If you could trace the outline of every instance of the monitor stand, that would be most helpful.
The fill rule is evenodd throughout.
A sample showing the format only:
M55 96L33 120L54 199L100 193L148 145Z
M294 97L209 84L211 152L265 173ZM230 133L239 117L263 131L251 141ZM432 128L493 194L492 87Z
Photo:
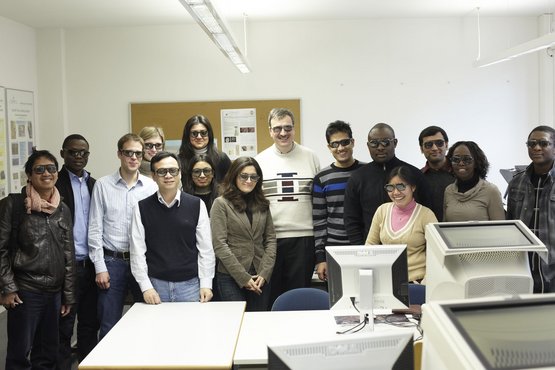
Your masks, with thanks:
M364 329L367 331L374 331L373 301L373 271L370 269L359 269L359 298L358 309L360 316L361 323L365 322L366 324Z

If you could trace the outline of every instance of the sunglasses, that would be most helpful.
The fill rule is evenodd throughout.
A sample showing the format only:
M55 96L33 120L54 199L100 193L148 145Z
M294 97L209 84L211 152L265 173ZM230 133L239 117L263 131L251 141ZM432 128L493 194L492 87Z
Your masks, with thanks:
M455 156L450 159L453 164L458 164L462 162L465 165L471 165L469 164L473 163L473 158L470 156Z
M530 148L534 148L538 145L540 145L541 148L547 148L550 144L551 146L551 142L544 140L528 140L525 144Z
M160 168L155 171L155 172L158 177L164 177L169 173L172 177L176 177L179 174L180 170L179 168Z
M352 141L351 137L350 139L345 139L337 141L333 141L329 143L329 146L334 149L338 148L340 145L344 147L345 147L349 146L352 142Z
M256 174L253 174L241 173L238 175L241 180L245 182L249 180L249 179L253 182L257 182L260 178L260 176Z
M157 150L161 150L163 146L163 144L161 143L145 143L144 145L147 150L152 150L154 147Z
M143 153L142 151L124 150L120 150L120 152L123 156L131 158L134 156L138 159L143 157Z
M206 130L202 130L198 131L191 131L190 134L191 137L194 138L199 137L197 136L203 137L203 138L208 136L208 131Z
M432 149L433 145L434 145L434 143L437 148L441 148L444 146L445 142L444 140L440 139L436 140L434 140L428 141L423 143L423 147L426 149Z
M369 140L368 142L368 146L372 148L378 148L380 144L385 147L388 147L393 141L394 143L396 139L382 139L378 140L374 139L375 140Z
M293 130L293 126L291 125L286 125L284 126L277 126L271 127L271 131L272 130L274 134L280 134L282 130L286 132L290 132Z
M205 176L211 176L213 173L213 169L209 168L204 168L200 169L196 168L198 169L193 169L191 172L193 177L200 177L202 173Z
M64 149L71 157L76 158L80 157L81 158L88 158L90 152L85 150L78 150Z
M406 190L407 186L407 185L403 183L400 183L396 184L387 184L383 187L385 188L386 192L390 193L394 191L396 188L398 191L402 191Z
M56 165L52 164L47 164L49 165L38 165L33 168L33 172L38 175L43 174L47 171L51 174L58 172Z

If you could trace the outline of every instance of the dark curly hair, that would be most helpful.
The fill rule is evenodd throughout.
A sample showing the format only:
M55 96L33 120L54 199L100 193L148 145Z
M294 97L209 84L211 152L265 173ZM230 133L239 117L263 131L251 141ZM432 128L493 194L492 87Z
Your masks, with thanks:
M47 150L36 150L34 147L32 153L28 158L24 166L25 170L25 173L29 176L31 176L35 162L40 158L45 158L51 161L55 164L57 170L59 169L59 165L57 160L56 157Z
M450 163L453 156L454 150L458 147L462 145L466 146L469 150L472 157L474 161L475 170L475 174L479 176L481 179L485 179L489 170L490 165L484 152L480 148L474 141L458 141L450 147L448 152L446 156Z
M269 202L265 197L262 189L263 175L262 171L257 161L251 157L238 157L232 164L221 186L221 192L224 198L225 198L231 202L236 210L240 212L244 212L248 208L253 211L266 211L269 207ZM251 193L246 194L239 190L236 184L237 178L242 171L246 166L253 166L260 177Z

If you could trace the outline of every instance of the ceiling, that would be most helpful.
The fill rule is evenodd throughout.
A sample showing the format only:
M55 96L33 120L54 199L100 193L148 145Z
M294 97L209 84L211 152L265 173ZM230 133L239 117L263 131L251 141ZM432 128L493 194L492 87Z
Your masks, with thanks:
M537 16L555 11L555 0L212 0L225 20L230 21L240 20L245 13L250 21L348 19L404 17L459 17L473 14L478 6L482 16ZM55 27L68 28L91 27L157 25L187 23L193 20L178 0L0 0L0 16L4 17L35 28Z

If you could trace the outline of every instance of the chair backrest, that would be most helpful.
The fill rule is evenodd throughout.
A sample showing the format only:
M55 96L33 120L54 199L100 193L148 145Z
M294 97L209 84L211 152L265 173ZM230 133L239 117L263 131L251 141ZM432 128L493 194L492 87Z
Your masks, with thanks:
M323 290L315 288L298 288L286 292L282 294L277 298L272 307L271 311L286 311L309 310L329 310L329 293Z
M416 284L410 283L409 286L409 303L412 305L421 305L425 303L425 292L426 286L422 284Z

